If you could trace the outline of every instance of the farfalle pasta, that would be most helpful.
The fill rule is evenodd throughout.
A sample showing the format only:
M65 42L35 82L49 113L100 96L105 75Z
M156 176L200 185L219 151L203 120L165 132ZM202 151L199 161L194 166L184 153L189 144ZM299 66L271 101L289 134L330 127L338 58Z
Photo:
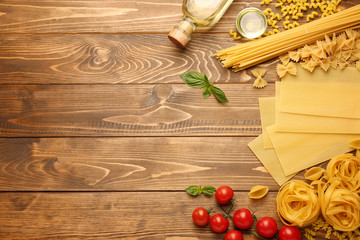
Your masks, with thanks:
M266 73L266 69L256 68L257 69L252 69L251 72L255 78L256 78L254 82L253 87L258 88L263 88L268 85L267 81L262 78L265 74Z
M277 206L277 210L279 217L284 224L294 226L305 227L316 221L320 213L320 202L318 197L316 193L311 186L302 181L294 180L288 182L281 187L278 193L276 200Z
M310 45L306 45L301 48L294 51L288 52L288 55L291 60L295 62L300 62L300 65L305 69L311 72L317 67L321 67L324 71L328 71L330 68L337 69L341 70L347 67L352 66L359 67L360 53L360 34L358 31L351 29L347 29L342 33L337 36L334 32L331 38L327 35L324 36L324 40L319 40L314 44ZM280 60L285 57L281 56Z
M277 68L276 68L278 76L281 78L283 78L286 74L297 75L297 70L295 64L292 62L291 62L286 65L282 64L277 64Z

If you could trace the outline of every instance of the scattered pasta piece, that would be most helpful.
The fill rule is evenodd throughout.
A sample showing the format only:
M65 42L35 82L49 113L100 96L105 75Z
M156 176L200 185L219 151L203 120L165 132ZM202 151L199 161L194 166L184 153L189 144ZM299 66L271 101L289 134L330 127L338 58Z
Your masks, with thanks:
M251 199L260 199L264 197L268 192L269 188L266 186L262 186L259 185L252 187L249 193L250 194L248 194Z
M293 62L289 62L286 66L282 64L277 64L277 68L276 68L278 76L280 77L278 78L282 78L288 73L292 75L297 75L297 70L295 64Z
M287 54L289 54L290 59L296 62L298 62L300 59L301 55L301 51L291 51Z
M236 31L235 33L232 28L231 30L230 28L229 34L231 37L232 35L234 40L238 40L241 39L241 36L238 36Z
M357 60L355 65L356 67L360 72L360 62L358 61Z
M263 88L268 85L267 81L262 78L265 74L266 73L266 69L256 68L257 69L252 69L251 72L255 78L256 78L254 82L253 87L258 88Z
M320 213L320 202L315 192L310 185L302 181L293 180L286 183L280 188L276 199L277 207L277 211L280 219L284 224L289 225L302 227L306 227L310 225L317 220Z
M314 167L312 168L307 171L306 170L305 176L304 174L305 179L313 181L316 180L320 179L325 171L325 169L318 167Z
M360 159L360 139L356 139L354 140L350 142L349 141L349 146L355 149L356 149L356 157Z
M283 65L287 65L290 61L290 57L289 54L285 54L281 56L279 56L279 58Z

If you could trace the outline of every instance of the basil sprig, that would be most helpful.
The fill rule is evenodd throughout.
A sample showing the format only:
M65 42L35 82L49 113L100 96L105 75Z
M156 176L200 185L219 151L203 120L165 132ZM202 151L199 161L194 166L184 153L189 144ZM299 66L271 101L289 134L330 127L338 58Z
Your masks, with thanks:
M186 85L187 85L194 88L203 88L203 96L205 100L207 98L213 93L217 100L221 103L225 103L229 102L225 95L225 93L219 88L213 85L208 79L206 75L198 72L192 71L181 74L180 77L182 78Z
M216 190L214 187L210 186L206 186L202 188L201 186L192 185L185 189L185 191L189 194L193 196L197 196L201 194L203 194L207 196L211 196Z

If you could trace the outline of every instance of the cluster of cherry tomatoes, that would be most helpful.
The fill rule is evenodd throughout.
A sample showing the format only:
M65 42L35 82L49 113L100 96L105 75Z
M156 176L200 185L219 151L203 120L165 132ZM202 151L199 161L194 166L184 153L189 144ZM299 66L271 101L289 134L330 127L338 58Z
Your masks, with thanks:
M202 207L198 207L193 211L192 218L195 224L201 226L205 226L209 224L211 229L215 232L220 233L226 232L224 240L243 240L243 235L240 230L247 230L251 228L254 222L254 216L249 209L243 208L238 209L231 217L227 212L227 216L217 213L210 217L209 211ZM271 217L263 217L256 222L256 234L263 238L273 238L278 233L279 240L301 240L301 232L297 227L291 226L282 226L278 232L276 221ZM217 202L221 205L228 204L231 199L233 198L234 194L233 190L228 186L221 186L216 189L215 195ZM228 218L231 218L234 224L238 230L233 230L227 231L229 226L229 222Z

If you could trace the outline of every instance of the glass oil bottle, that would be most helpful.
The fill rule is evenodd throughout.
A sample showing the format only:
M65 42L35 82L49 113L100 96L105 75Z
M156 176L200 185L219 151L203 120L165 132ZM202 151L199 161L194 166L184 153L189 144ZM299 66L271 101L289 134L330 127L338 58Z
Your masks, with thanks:
M198 27L209 27L215 24L223 15L231 4L233 0L183 0L182 9L184 16L183 20L177 25L172 29L168 36L171 41L176 45L181 48L185 48L188 42L190 41L192 32Z

